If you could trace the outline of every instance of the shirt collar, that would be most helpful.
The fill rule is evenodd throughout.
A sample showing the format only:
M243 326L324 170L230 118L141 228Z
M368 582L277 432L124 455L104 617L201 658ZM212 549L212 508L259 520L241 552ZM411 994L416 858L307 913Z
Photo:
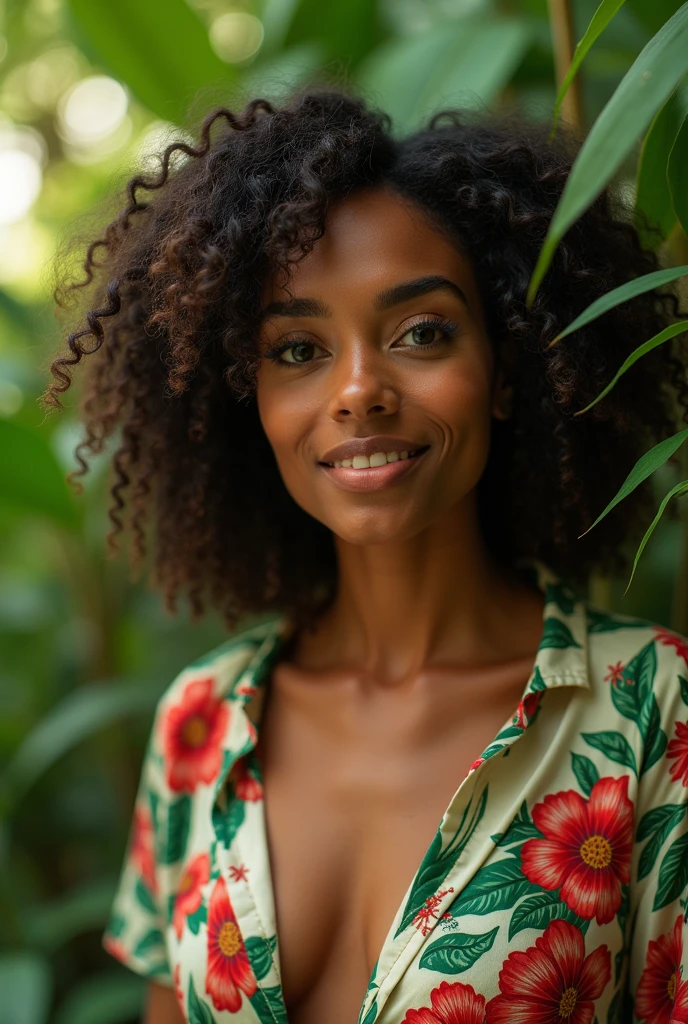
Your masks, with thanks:
M531 674L522 696L542 690L567 686L590 689L588 661L588 626L585 600L577 598L569 584L539 559L525 558L516 562L515 569L544 593L543 631ZM228 739L221 778L217 783L216 795L235 761L255 748L270 670L277 663L286 644L296 628L294 620L287 614L253 628L248 636L257 646L235 681L228 696L241 721L235 724Z

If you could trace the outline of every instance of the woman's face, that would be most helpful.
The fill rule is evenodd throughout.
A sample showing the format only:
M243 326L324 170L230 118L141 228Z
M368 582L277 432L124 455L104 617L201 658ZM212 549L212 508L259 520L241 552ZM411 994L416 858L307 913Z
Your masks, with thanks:
M492 415L503 417L507 394L486 330L471 265L445 236L432 227L418 207L382 189L355 192L332 208L323 237L293 270L289 284L291 295L271 279L265 282L263 297L266 314L260 334L262 357L256 381L259 415L288 492L304 510L351 544L376 544L411 538L463 501L474 490L488 459ZM330 450L350 440L359 441L374 463L369 469L359 455L352 467L330 468L327 464L347 457ZM424 448L416 457L401 454Z

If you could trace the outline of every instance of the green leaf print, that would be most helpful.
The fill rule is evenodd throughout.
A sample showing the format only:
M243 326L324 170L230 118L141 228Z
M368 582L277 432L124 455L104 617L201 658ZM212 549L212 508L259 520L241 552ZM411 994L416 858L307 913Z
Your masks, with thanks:
M162 933L157 929L152 929L143 936L134 949L134 956L138 958L145 959L150 953L164 949L164 939Z
M513 820L506 832L506 833L490 837L493 841L504 847L516 844L522 845L526 840L534 838L543 838L542 834L533 823L527 808L527 803L525 800L522 804L518 814ZM510 850L509 853L516 853L516 850Z
M687 809L686 805L667 804L652 809L645 814L639 824L636 838L639 843L646 839L650 840L643 850L638 863L638 882L647 876L653 868L660 851L669 835L682 821Z
M540 649L551 648L561 649L569 647L573 647L580 648L581 646L574 638L569 628L564 622L557 618L553 617L549 617L545 620L543 634L540 645Z
M688 680L679 675L679 680L682 700L684 704L688 706Z
M368 1011L363 1019L359 1024L372 1024L377 1014L377 1000L375 999L371 1005Z
M215 1024L215 1019L210 1009L207 1004L199 999L195 991L192 977L190 975L187 1004L187 1010L188 1024Z
M395 938L408 926L427 901L434 896L438 888L468 844L484 813L487 800L488 787L486 786L474 808L472 798L467 804L456 832L444 848L441 828L438 829L413 881L411 891L402 915L401 921L395 934Z
M540 890L523 875L519 858L507 857L496 862L488 864L479 871L457 898L453 905L454 916L473 914L484 916L498 910L511 909L521 896Z
M122 934L126 926L126 918L119 914L112 914L108 923L108 928L107 928L109 935L115 938L119 938Z
M688 832L673 842L664 857L660 868L658 882L653 905L653 911L658 910L677 899L681 894L688 883Z
M267 988L258 988L250 998L251 1005L256 1012L262 1024L288 1024L286 1010L280 985Z
M537 892L523 900L515 909L510 919L508 937L510 941L516 934L525 929L532 928L542 931L554 920L559 919L567 921L579 927L584 923L582 919L572 911L559 897L559 890L554 891Z
M277 939L276 936L271 936L266 940L258 936L250 936L245 940L245 945L248 956L257 979L260 980L268 974L273 964L273 954L276 948Z
M638 724L642 733L644 728L644 748L640 772L641 776L663 757L667 747L667 737L661 726L661 718L656 698L653 693L645 704Z
M225 848L229 848L234 838L244 821L246 807L245 802L234 797L230 801L226 811L222 811L218 808L213 809L213 820L218 841L222 842Z
M198 935L201 925L207 923L207 908L205 904L201 903L197 910L192 914L187 916L187 925L192 934Z
M153 895L150 890L140 877L135 885L135 895L138 902L142 908L152 914L158 914L158 908L154 899Z
M459 974L471 968L482 955L491 949L498 931L498 926L487 932L480 934L446 934L431 943L421 957L419 963L419 967L426 968L443 974L454 975Z
M581 733L582 737L587 744L599 750L611 760L629 767L637 776L637 767L634 752L627 740L621 733L614 731L603 731L594 733Z
M548 583L545 590L545 599L547 603L555 603L561 612L566 615L571 615L574 609L575 596L568 586Z
M585 756L577 754L571 751L572 764L572 768L581 789L585 796L589 797L593 787L599 779L599 773L592 760Z
M542 676L539 666L535 666L533 678L528 688L529 692L536 692L546 689L546 684Z
M191 796L186 794L169 805L165 848L162 852L161 863L166 864L173 864L183 859L188 839L191 813Z

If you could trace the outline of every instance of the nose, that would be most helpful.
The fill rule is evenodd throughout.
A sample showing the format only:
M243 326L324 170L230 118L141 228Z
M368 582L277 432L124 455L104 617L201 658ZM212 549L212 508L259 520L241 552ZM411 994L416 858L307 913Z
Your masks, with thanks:
M393 377L393 370L383 353L368 345L350 345L346 350L339 353L330 376L331 392L329 403L329 413L333 419L352 417L356 419L364 420L373 414L391 414L397 411L400 403L397 383Z

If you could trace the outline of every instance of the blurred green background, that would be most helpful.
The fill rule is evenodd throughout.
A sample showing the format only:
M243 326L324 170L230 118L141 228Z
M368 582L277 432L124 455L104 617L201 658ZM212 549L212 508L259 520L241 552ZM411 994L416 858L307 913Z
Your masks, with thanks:
M81 434L74 410L80 392L70 393L63 413L47 415L38 402L62 334L53 310L51 260L62 240L105 223L103 202L131 176L133 166L156 166L153 155L216 102L236 107L257 94L273 97L319 68L358 84L406 131L439 105L516 105L537 119L550 120L557 88L548 0L144 0L6 0L0 7L0 807L0 1017L17 1024L106 1024L138 1020L144 982L102 952L100 940L124 853L141 759L157 698L182 666L224 638L223 626L213 615L193 625L184 606L177 620L166 614L160 597L129 576L126 559L106 555L108 452L93 460L80 496L65 484ZM626 580L591 580L590 595L597 603L687 631L683 579L688 561L684 502L682 519L665 517L649 543L627 596L622 597ZM581 123L590 126L648 40L681 5L670 0L627 0L585 59L579 82ZM670 264L688 263L686 236L669 217L664 226ZM574 40L582 36L595 11L595 2L573 0ZM639 147L619 171L619 181L633 198ZM676 471L665 467L655 476L658 500L679 478ZM658 197L651 181L645 189L650 206Z

